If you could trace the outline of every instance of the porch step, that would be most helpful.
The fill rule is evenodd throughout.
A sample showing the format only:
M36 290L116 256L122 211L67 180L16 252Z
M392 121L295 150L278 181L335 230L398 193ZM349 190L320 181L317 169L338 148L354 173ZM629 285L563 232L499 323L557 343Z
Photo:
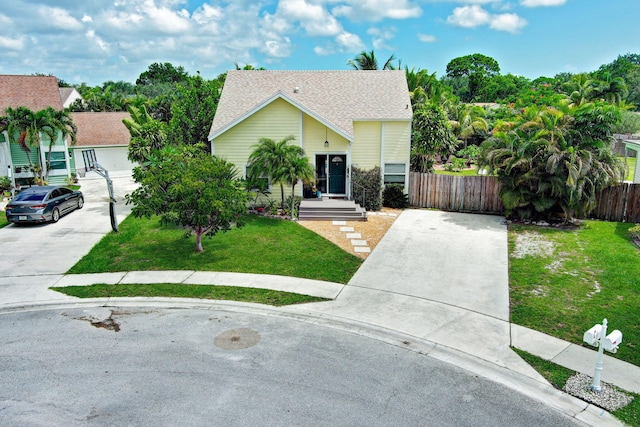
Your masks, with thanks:
M366 221L366 210L352 201L329 199L325 200L319 199L312 199L310 200L303 200L300 205L298 216L299 220L332 220L355 221Z

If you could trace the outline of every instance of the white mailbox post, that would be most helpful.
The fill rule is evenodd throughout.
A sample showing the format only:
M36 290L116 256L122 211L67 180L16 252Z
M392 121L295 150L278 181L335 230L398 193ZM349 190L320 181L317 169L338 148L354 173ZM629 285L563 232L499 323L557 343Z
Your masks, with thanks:
M617 351L619 345L622 341L622 334L619 330L615 330L608 335L606 335L607 331L607 320L605 317L602 324L597 324L583 334L583 341L590 345L599 347L593 380L590 389L597 393L601 393L601 388L600 379L603 368L603 351L606 350L613 353Z

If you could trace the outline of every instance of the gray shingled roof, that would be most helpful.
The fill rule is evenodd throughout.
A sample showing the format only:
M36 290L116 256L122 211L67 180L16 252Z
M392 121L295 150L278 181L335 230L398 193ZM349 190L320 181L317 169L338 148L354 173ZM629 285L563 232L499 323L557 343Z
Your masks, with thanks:
M63 110L63 105L56 76L35 76L13 75L0 75L0 114L4 116L6 107L16 108L22 106L26 107L33 111L39 111L51 107L57 110Z
M340 71L283 71L261 70L231 70L227 74L224 86L210 132L210 138L214 138L277 98L282 97L325 124L353 140L353 121L384 120L411 120L412 112L405 72L401 70L369 71L350 70Z
M128 146L130 139L130 133L121 120L131 117L128 112L73 112L72 119L77 128L77 141L76 146L108 146L113 145Z

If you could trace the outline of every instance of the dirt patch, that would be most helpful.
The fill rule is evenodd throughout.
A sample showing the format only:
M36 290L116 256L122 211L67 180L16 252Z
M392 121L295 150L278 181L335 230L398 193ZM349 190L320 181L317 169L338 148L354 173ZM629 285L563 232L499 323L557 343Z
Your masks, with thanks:
M520 234L516 237L514 250L511 255L511 257L519 259L524 258L527 256L553 256L555 250L555 246L553 242L548 240L541 234L534 232L525 232Z
M345 226L354 228L353 233L361 233L361 239L366 241L368 246L372 251L382 239L397 217L401 214L402 210L398 209L383 208L380 212L386 215L373 214L369 213L367 221L347 221ZM340 232L340 226L332 225L332 221L298 221L299 224L317 233L341 248L345 251L365 260L369 253L355 252L354 247L351 242L346 236L346 232Z

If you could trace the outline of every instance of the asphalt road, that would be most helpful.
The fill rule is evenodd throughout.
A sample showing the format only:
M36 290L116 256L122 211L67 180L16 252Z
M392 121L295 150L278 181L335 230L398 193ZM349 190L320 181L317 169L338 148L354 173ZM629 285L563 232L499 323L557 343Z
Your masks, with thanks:
M145 308L74 308L0 313L0 426L168 426L311 426L330 425L353 426L570 426L580 425L535 400L461 369L411 350L328 327L280 317L215 309L207 310Z

